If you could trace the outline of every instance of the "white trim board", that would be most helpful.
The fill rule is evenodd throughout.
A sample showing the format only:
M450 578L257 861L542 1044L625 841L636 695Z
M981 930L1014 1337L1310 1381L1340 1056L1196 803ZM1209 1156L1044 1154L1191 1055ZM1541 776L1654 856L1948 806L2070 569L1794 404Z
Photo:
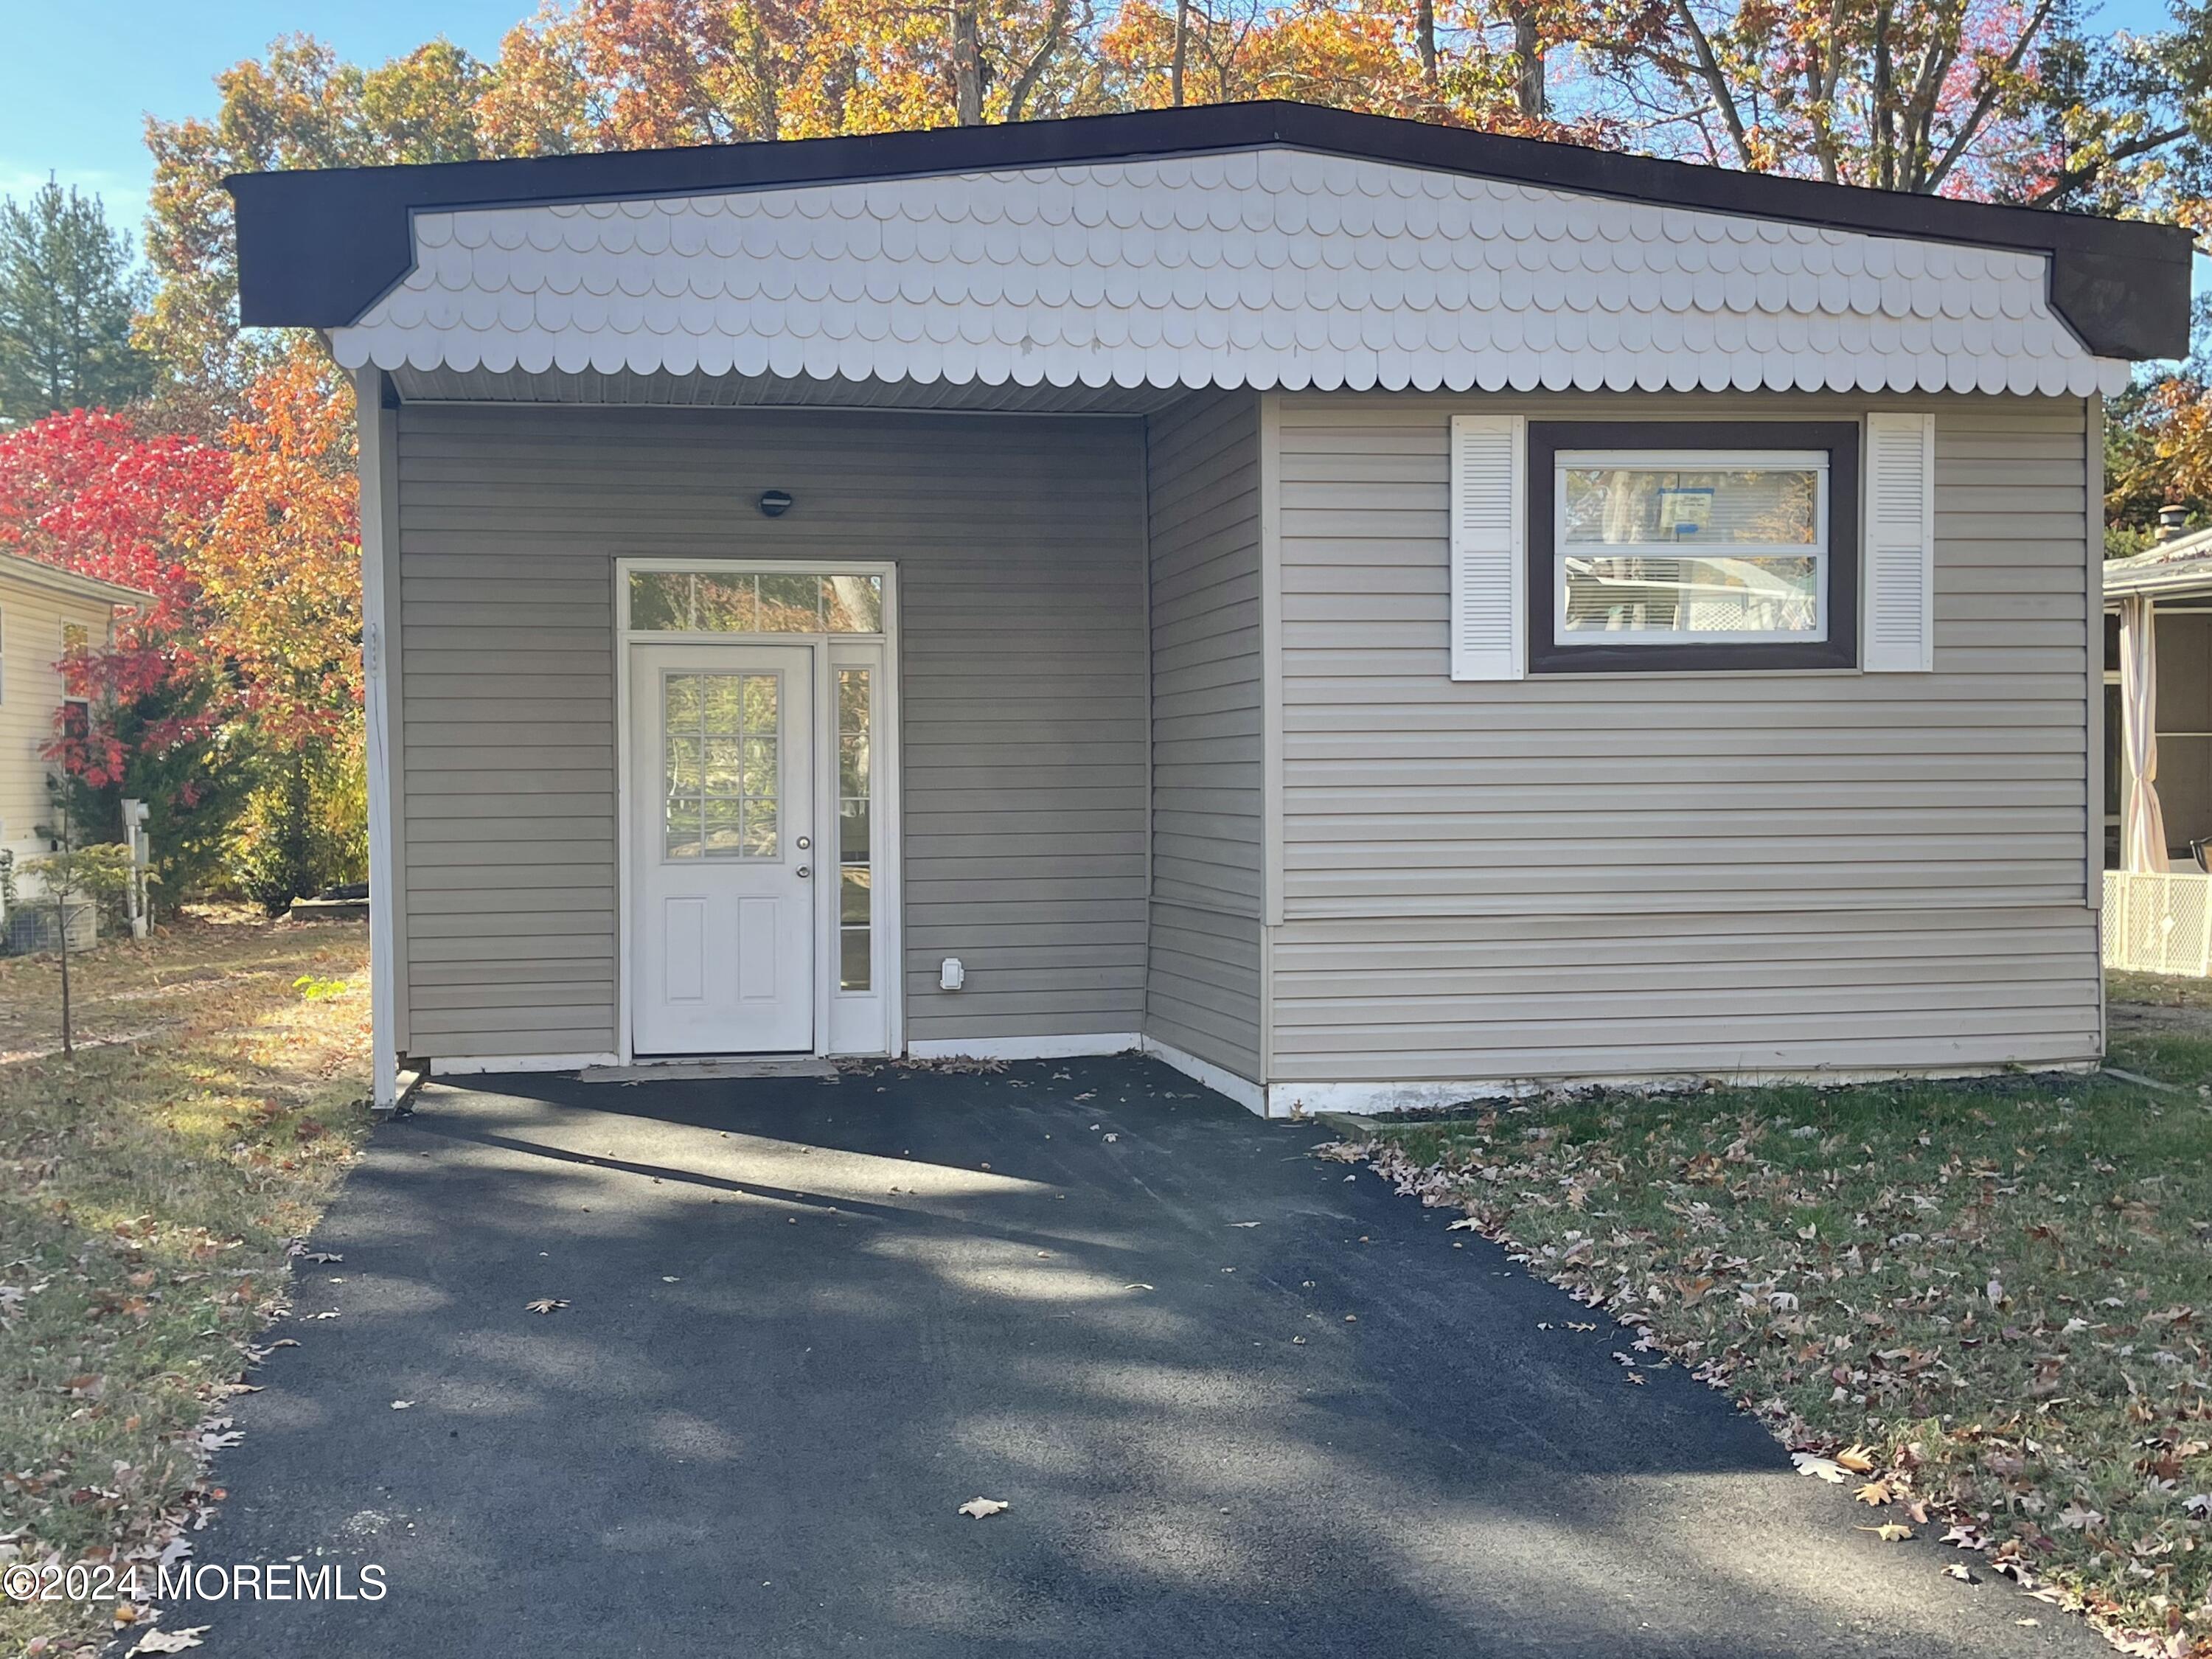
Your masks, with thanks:
M913 1059L967 1059L1018 1060L1103 1056L1139 1050L1143 1040L1138 1032L915 1040L907 1044L906 1054Z
M1504 1079L1386 1082L1378 1081L1277 1082L1266 1086L1269 1117L1330 1113L1359 1115L1438 1109L1475 1101L1522 1098L1557 1090L1604 1088L1661 1096L1718 1085L1729 1087L1821 1086L1906 1080L1975 1078L2003 1075L2020 1067L1985 1064L1923 1068L1872 1068L1700 1074L1591 1076L1538 1079ZM2093 1059L2039 1063L2026 1069L2035 1072L2086 1073L2099 1070L2102 1060Z
M1264 1086L1150 1036L1142 1038L1142 1052L1261 1117L1270 1115Z
M358 457L365 763L370 874L371 1103L374 1110L394 1110L399 1099L398 1056L410 1040L402 972L407 889L404 842L404 703L400 696L400 643L392 623L399 614L398 569L398 426L396 411L383 407L381 373L364 369L355 374Z

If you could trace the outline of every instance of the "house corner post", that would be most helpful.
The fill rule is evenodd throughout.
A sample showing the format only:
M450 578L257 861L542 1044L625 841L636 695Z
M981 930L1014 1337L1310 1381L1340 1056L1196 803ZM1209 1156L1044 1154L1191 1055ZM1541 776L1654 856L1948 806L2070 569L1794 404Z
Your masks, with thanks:
M369 902L373 1110L388 1113L398 1104L398 1059L403 1041L399 1003L398 916L404 888L396 852L398 669L394 594L398 562L396 410L387 405L383 373L370 366L354 372L359 451L362 635L370 890Z

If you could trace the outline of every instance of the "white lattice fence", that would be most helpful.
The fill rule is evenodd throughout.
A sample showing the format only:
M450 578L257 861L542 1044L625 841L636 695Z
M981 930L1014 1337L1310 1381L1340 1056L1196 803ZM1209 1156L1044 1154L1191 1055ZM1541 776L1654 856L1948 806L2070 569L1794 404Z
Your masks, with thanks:
M2212 877L2201 873L2145 873L2107 871L2103 877L2103 961L2110 969L2212 978Z

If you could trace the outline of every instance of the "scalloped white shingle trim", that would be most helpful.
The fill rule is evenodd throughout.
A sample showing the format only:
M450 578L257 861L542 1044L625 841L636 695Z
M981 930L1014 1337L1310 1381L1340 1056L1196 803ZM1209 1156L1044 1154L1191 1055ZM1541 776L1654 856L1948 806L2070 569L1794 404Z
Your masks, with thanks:
M333 342L347 368L809 378L1002 386L1500 390L1966 392L2083 395L2125 385L2127 365L2094 359L2049 308L2042 256L1855 233L1585 196L1272 148L1218 157L977 173L617 202L417 213L416 270Z

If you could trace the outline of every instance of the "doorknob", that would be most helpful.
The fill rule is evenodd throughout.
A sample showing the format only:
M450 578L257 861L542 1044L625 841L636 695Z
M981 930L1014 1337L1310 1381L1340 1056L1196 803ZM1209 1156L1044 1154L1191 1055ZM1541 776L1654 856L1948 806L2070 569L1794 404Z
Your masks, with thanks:
M796 846L799 850L805 851L811 848L811 838L805 836L800 836L796 840Z
M797 867L796 874L799 878L808 878L811 873L809 866L802 865Z

